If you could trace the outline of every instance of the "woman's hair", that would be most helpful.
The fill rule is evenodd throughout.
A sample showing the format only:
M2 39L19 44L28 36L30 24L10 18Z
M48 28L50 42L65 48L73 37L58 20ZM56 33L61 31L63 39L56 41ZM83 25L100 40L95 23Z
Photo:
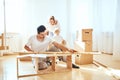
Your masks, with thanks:
M37 28L37 32L39 35L40 32L44 32L46 29L47 28L43 25L41 25Z
M50 20L54 20L55 22L55 18L56 17L52 16L51 15Z
M52 17L51 15L50 20L53 20L55 25L56 23L57 25L57 21L58 22L53 15Z

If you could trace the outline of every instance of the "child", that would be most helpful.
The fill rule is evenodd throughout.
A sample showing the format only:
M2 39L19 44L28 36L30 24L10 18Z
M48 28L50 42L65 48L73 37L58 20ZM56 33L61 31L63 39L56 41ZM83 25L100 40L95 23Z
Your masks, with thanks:
M58 43L63 45L64 47L66 44L66 42L60 34L60 31L57 27L54 32L55 33L52 39L54 39L52 40ZM57 52L61 51L61 50L57 48L53 45L50 45L48 51L53 51Z

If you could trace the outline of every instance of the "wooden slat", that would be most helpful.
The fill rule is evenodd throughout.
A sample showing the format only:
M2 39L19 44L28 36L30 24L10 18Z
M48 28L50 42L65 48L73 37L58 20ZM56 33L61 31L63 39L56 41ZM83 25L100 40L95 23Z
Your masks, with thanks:
M0 50L8 50L10 48L7 46L0 46Z
M3 33L0 37L2 44L1 42L1 46L4 46L4 35Z
M26 55L31 54L39 54L37 55L42 54L48 54L50 56L56 55L57 53L57 56L66 56L72 53L69 52L16 52L20 54L19 55L23 56L21 55L24 55L25 57L21 58L20 57L20 61L31 61L31 60L30 56L27 56L27 58Z
M2 36L0 36L0 39L2 39Z

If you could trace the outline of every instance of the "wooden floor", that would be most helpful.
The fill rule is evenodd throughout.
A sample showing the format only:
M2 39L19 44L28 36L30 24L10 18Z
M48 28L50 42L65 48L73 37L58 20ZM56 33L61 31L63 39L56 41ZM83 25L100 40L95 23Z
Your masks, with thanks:
M97 66L94 64L83 65L79 65L80 67L80 69L72 69L72 71L60 72L59 73L57 72L58 73L45 74L37 76L26 77L18 78L17 79L16 66L16 55L11 55L13 56L4 56L0 57L0 80L120 80L118 75L118 77L114 76L111 72L110 73L108 69L103 67L98 64L98 66ZM33 73L34 71L33 72L34 68L32 66L31 62L22 62L20 63L21 69L20 67L21 74L22 72L27 73Z
M120 69L120 61L119 60L115 60L113 56L109 54L103 54L101 55L94 55L94 60L98 62L107 67L113 68L116 69Z
M100 55L94 55L94 61L100 64L106 68L110 74L112 74L116 79L120 80L120 60L116 60L113 56L114 55L106 54L107 53Z

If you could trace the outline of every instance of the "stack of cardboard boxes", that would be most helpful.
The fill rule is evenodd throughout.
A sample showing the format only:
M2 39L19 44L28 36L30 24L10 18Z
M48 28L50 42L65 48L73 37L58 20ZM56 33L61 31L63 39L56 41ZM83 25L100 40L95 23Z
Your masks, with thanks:
M92 50L92 33L93 29L82 29L82 41L85 42L85 51L87 52L91 52Z
M89 64L93 63L93 54L89 53L92 52L92 33L93 29L82 29L82 42L86 43L85 44L85 52L80 52L80 54L77 54L75 59L75 63L78 64Z

